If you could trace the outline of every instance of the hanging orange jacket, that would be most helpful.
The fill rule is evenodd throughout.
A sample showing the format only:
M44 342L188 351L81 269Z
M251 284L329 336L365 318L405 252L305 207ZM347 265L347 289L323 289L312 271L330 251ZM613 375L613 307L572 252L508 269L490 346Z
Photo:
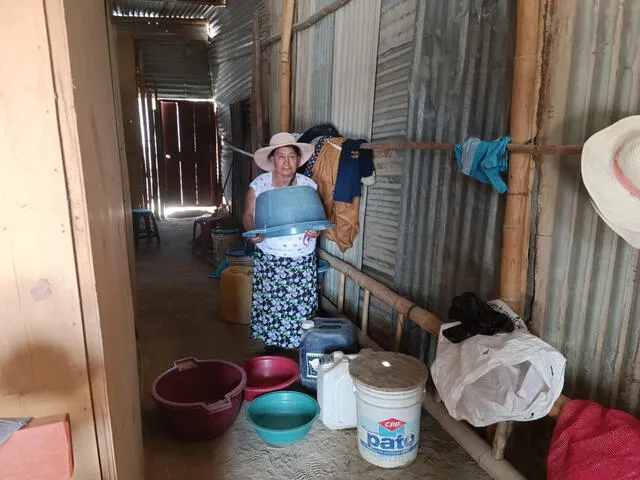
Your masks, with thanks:
M336 243L342 252L352 247L359 231L359 221L360 197L355 197L352 203L334 201L334 194L341 150L329 144L330 142L339 148L347 139L340 137L327 139L319 154L312 171L312 176L318 187L317 191L322 201L327 218L337 227L323 232L324 237Z

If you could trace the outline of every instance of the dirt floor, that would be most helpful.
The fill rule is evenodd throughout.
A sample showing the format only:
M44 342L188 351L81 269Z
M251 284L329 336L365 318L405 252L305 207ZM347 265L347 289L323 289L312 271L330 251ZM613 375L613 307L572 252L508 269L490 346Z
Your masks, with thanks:
M331 432L318 421L305 439L290 447L274 448L263 443L245 419L245 404L232 428L222 437L214 441L198 443L181 442L172 438L165 430L150 393L152 381L178 359L193 356L203 359L214 358L238 362L250 355L248 343L248 326L225 324L218 319L218 281L206 278L212 268L191 253L191 231L193 219L159 221L161 244L141 242L136 253L137 275L137 325L141 362L141 383L146 470L147 480L284 479L364 478L369 479L464 479L469 480L489 478L429 415L423 414L418 458L410 467L390 471L378 468L364 461L358 453L355 430Z

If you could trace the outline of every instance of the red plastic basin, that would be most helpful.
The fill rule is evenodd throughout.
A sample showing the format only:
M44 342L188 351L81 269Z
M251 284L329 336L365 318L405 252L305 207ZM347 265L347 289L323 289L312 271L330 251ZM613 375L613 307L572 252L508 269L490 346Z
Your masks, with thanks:
M222 435L233 423L239 411L242 400L242 392L246 384L247 377L243 368L232 363L219 360L199 360L195 358L186 358L175 362L173 367L165 372L156 379L152 387L152 396L159 406L164 421L169 431L178 438L184 440L209 440Z
M244 391L244 397L246 401L251 401L261 394L284 389L294 383L300 377L300 370L297 362L288 358L279 356L261 356L252 358L244 362L243 365L247 375L247 384Z

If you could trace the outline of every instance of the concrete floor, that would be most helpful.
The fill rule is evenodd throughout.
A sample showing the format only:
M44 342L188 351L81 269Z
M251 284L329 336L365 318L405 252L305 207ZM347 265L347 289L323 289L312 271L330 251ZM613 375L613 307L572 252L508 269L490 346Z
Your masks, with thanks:
M232 428L221 438L211 442L191 443L177 441L165 432L150 393L151 382L177 359L192 356L204 359L213 358L239 362L248 356L248 326L226 324L218 320L218 281L206 278L211 268L190 252L192 219L159 221L161 244L141 242L136 252L137 292L137 325L141 362L141 384L146 476L147 480L280 479L366 478L371 479L484 479L489 478L429 415L423 414L419 458L408 468L389 471L378 468L364 461L358 454L355 430L331 432L318 421L304 440L288 448L272 448L263 443L244 419L245 404Z

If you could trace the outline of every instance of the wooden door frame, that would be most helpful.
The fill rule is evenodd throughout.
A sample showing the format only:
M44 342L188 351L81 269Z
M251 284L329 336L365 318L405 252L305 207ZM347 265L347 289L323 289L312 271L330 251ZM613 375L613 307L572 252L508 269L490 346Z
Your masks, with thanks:
M0 334L0 410L11 416L39 416L70 412L76 478L107 479L143 479L143 464L140 401L137 371L132 290L132 225L117 76L115 38L106 3L77 0L46 0L42 2L10 2L3 6L0 58L21 67L0 77L0 87L12 93L0 99L0 111L13 113L11 118L0 114L1 134L8 147L0 160L4 171L0 184L5 201L0 227L0 265L13 267L0 269L0 309L6 314ZM7 380L5 369L11 367L12 376ZM21 38L20 48L16 48L15 38Z

